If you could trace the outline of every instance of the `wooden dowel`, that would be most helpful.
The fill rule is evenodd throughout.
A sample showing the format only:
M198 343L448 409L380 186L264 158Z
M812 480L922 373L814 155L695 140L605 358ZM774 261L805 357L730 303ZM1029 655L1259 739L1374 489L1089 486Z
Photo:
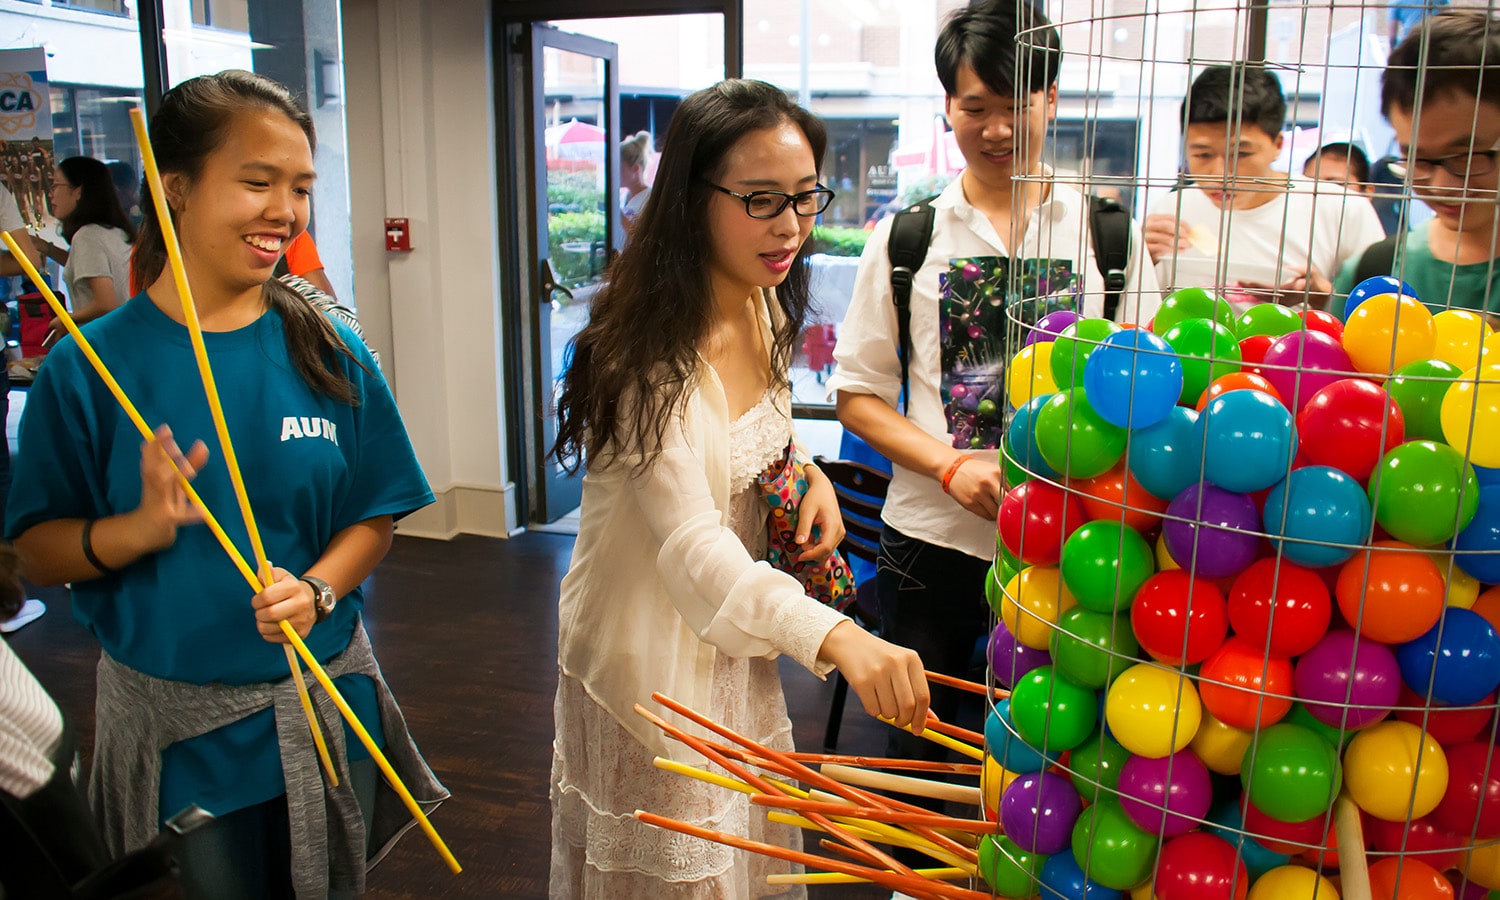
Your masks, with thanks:
M768 884L803 885L817 885L871 883L869 878L833 872L808 872L799 874L776 874L768 875L766 880ZM913 870L918 874L930 880L956 880L967 879L970 873L958 867L945 867L943 868L924 868Z
M997 688L993 690L976 683L941 673L929 670L925 672L927 679L933 683L977 694L983 696L992 693L995 699L1005 699L1010 696L1010 692Z
M1338 847L1339 873L1341 881L1341 896L1346 900L1372 900L1372 892L1359 809L1347 792L1342 792L1334 802L1334 826Z
M980 834L998 834L998 824L984 820L961 819L930 812L926 814L896 811L767 795L756 795L751 798L752 804L802 811L820 812L826 815L862 819L897 825L920 824L935 828L945 828Z
M895 791L911 795L951 801L977 806L982 803L982 796L979 788L964 786L860 769L847 766L825 764L820 768L823 774L843 784Z
M935 730L950 737L960 740L973 745L984 746L984 734L942 721L930 713L925 727L926 730Z
M983 765L972 763L960 763L936 761L791 751L784 754L788 759L805 764L819 764L826 763L843 764L869 768L916 771L973 776L981 776ZM721 752L742 757L741 761L756 765L762 758L751 755L742 750L710 741L710 745Z
M985 755L983 750L978 747L971 746L930 728L925 729L917 736L973 759L983 760ZM902 728L896 726L893 720L887 717L876 717L881 721L899 729L911 733L915 733L914 727Z

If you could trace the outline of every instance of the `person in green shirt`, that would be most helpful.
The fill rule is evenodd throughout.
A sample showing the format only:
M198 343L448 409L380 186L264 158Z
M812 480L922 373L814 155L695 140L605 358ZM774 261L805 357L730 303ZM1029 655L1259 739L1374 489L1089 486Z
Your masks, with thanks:
M1382 82L1382 109L1395 132L1403 160L1390 167L1411 185L1412 194L1432 209L1434 218L1405 234L1373 246L1345 266L1335 284L1335 294L1346 295L1365 276L1390 273L1406 281L1430 309L1461 308L1500 313L1500 161L1500 19L1485 10L1450 10L1427 18L1392 51Z

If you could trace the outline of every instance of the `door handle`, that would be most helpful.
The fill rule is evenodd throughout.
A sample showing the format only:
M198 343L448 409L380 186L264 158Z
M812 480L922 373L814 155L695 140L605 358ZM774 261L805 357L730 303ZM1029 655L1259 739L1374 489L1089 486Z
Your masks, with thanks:
M540 276L541 302L545 304L551 304L553 292L560 292L568 298L573 300L573 294L569 289L557 282L550 264L550 260L544 258L539 260L538 267Z

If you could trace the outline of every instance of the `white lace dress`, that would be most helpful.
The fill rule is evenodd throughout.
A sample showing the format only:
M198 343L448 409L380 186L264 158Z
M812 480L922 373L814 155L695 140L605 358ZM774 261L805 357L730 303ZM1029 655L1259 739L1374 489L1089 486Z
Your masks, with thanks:
M766 885L766 875L793 870L789 863L641 824L632 815L637 808L766 843L801 849L801 830L768 822L763 809L750 806L745 795L653 768L651 755L571 677L561 677L554 716L558 726L552 778L554 804L551 896L589 900L650 900L676 898L739 900L766 896L805 897L803 887ZM731 498L730 526L755 559L764 557L767 507L755 477L784 451L791 434L790 421L767 393L758 404L730 424L730 468L735 488ZM776 660L736 658L720 653L713 674L713 707L703 711L717 722L778 750L794 749ZM817 646L788 649L789 655L802 660L815 658ZM822 630L806 639L822 643Z

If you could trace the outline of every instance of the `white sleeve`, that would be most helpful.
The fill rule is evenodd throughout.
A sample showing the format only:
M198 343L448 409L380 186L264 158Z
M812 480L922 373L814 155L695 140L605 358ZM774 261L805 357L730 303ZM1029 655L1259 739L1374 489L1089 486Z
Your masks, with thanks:
M890 230L895 217L887 217L878 224L866 244L860 260L850 304L840 328L834 352L836 367L826 384L827 396L833 399L839 390L875 395L894 408L898 405L901 386L897 317L890 283L891 267L887 252Z
M1131 255L1127 275L1127 287L1116 315L1116 321L1122 324L1138 324L1143 326L1153 318L1160 306L1163 298L1154 266L1150 262L1146 251L1141 225L1132 219L1131 226Z
M679 427L670 427L664 449L644 471L628 476L645 523L660 547L655 569L675 608L696 636L730 656L773 658L783 652L820 677L833 669L831 664L818 662L816 654L828 632L846 617L806 596L798 580L763 561L754 561L737 536L721 523L721 514L715 506L702 460L688 445Z

